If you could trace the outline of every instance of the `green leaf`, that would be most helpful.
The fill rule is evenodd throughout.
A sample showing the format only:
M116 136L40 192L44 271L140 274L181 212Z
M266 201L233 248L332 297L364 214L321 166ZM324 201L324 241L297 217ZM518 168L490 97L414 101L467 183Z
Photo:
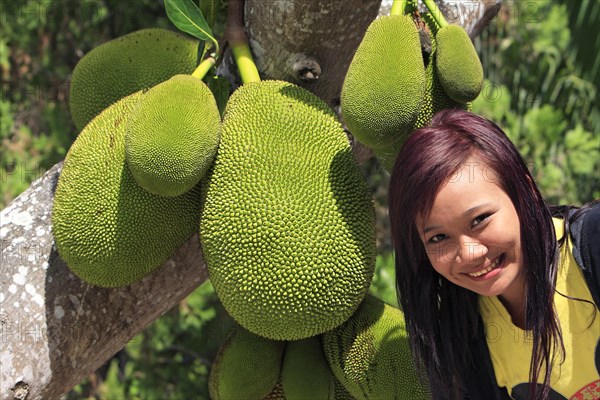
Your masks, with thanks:
M210 40L215 42L212 32L198 6L190 0L164 0L165 7L168 17L178 29L191 35L196 37L201 40Z
M200 0L200 7L201 11L206 18L209 26L212 27L214 26L219 7L220 0Z

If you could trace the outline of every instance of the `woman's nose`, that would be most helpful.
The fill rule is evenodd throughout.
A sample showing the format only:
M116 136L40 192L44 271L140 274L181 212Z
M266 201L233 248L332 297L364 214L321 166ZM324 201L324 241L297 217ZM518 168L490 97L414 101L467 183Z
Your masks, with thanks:
M471 262L476 261L487 255L488 251L488 247L479 241L473 238L465 237L461 237L459 240L459 244L457 247L457 251L454 260L457 262Z

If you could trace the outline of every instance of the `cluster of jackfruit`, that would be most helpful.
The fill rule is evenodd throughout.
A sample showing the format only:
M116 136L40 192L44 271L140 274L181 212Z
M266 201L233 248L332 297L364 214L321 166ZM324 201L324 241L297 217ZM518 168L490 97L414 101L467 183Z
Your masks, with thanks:
M78 63L73 75L70 103L73 119L82 130L67 154L55 193L52 219L54 236L58 252L75 275L92 284L105 287L121 287L138 281L161 265L198 229L201 193L198 183L212 162L218 144L221 121L214 97L203 82L190 76L176 74L193 72L198 43L173 32L160 29L150 29L133 33L107 43L93 50Z
M413 364L403 317L401 311L386 304L372 295L367 295L356 312L343 324L321 335L295 341L277 341L256 335L239 326L232 331L222 345L214 361L209 378L210 397L215 400L259 399L278 400L329 399L337 400L372 399L430 399L429 388L418 375Z
M162 29L137 31L96 48L80 61L73 74L70 103L75 124L83 129L67 155L55 194L53 212L53 229L58 252L75 274L91 284L106 287L124 286L138 281L164 263L194 232L200 231L201 244L210 279L222 304L240 326L226 339L211 371L210 389L213 399L285 399L324 398L338 399L423 398L429 394L418 378L410 356L401 312L368 295L376 258L375 213L372 197L352 152L343 127L328 105L308 91L285 81L246 82L229 97L222 121L213 94L201 80L189 75L196 67L198 42ZM435 31L434 51L427 69L423 64L418 33L410 16L384 17L373 22L355 56L342 90L342 113L351 131L389 166L410 130L427 123L438 109L467 103L480 89L476 67L457 75L455 53L467 45L453 29Z
M457 25L446 25L440 29L432 17L425 12L424 17L431 35L432 49L427 64L423 59L417 26L410 15L395 15L382 17L372 22L354 56L344 81L341 96L341 110L344 121L349 130L358 141L371 148L386 170L391 170L396 156L409 134L416 129L427 125L436 112L448 108L466 108L480 93L483 82L483 70L475 49L465 30Z

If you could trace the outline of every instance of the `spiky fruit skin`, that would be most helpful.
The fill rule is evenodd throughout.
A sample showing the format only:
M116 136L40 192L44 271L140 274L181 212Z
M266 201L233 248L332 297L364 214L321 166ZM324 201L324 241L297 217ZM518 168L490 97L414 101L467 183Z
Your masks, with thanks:
M426 386L419 380L413 363L403 316L401 311L386 304L371 295L367 295L357 312L347 321L337 328L323 335L323 345L325 354L333 373L351 395L358 399L430 399L430 394Z
M140 90L149 88L177 74L191 74L197 65L198 41L174 32L158 28L153 28L133 32L105 43L88 52L77 64L73 72L70 87L69 107L75 126L80 130L95 116L119 99Z
M122 99L105 110L88 124L70 148L61 172L54 198L52 221L54 237L59 254L76 276L91 284L104 287L122 287L138 281L164 263L197 229L200 197L199 187L185 195L175 198L166 198L150 194L138 185L128 169L125 159L125 127L131 111L144 94L138 92Z
M263 399L272 393L278 382L283 354L285 346L285 342L266 339L258 336L238 326L228 336L222 345L213 363L209 377L209 392L212 400Z
M291 341L287 343L281 372L281 379L286 400L325 399L331 398L334 392L334 379L331 371L324 356L320 336L314 336L309 338L297 341Z
M355 397L351 395L337 378L334 378L334 394L332 398L334 400L356 400Z
M381 148L402 140L411 130L420 108L425 90L425 74L418 32L412 19L407 16L383 16L372 22L356 52L346 75L341 92L341 108L344 121L354 137L364 144L372 148Z
M126 158L130 169L138 184L151 193L164 196L178 196L193 188L207 172L215 156L219 140L221 120L215 99L211 91L202 81L189 75L177 75L149 89L140 100L129 119L126 137Z
M263 400L286 400L286 399L281 381L279 380L275 386L271 391Z
M200 223L201 242L211 281L219 298L232 317L245 328L259 335L278 340L297 340L319 334L340 324L351 315L360 303L370 284L375 263L375 214L372 196L350 149L346 135L332 110L321 100L309 92L290 83L278 81L263 81L242 85L229 99L224 116L221 139L214 165L205 182L203 207Z
M414 130L428 125L435 114L439 111L452 108L467 109L467 105L457 102L449 97L445 91L438 76L436 64L437 44L434 33L431 37L432 50L431 51L428 64L426 68L426 78L427 84L423 104L415 123Z
M432 47L428 63L425 70L426 82L426 87L421 107L411 132L415 129L421 128L428 125L435 114L439 111L450 108L467 109L467 105L455 101L449 97L442 86L437 73L436 64L436 58L437 46L433 32L430 37ZM404 143L404 139L409 136L407 134L403 139L391 145L381 148L373 148L374 154L387 172L391 172L398 153ZM427 19L432 19L426 14L422 15ZM431 24L435 23L431 20Z
M476 99L481 91L484 79L482 66L473 43L464 29L458 25L447 25L438 30L436 37L437 46L436 59L436 69L442 86L450 98L457 102L465 104Z

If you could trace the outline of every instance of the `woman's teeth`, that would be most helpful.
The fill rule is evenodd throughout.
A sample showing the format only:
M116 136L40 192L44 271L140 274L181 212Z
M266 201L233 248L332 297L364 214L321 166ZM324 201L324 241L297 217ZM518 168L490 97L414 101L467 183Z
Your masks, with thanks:
M489 272L498 266L500 257L498 257L486 268L476 272L472 273L468 273L469 276L474 277L478 277L485 274Z

